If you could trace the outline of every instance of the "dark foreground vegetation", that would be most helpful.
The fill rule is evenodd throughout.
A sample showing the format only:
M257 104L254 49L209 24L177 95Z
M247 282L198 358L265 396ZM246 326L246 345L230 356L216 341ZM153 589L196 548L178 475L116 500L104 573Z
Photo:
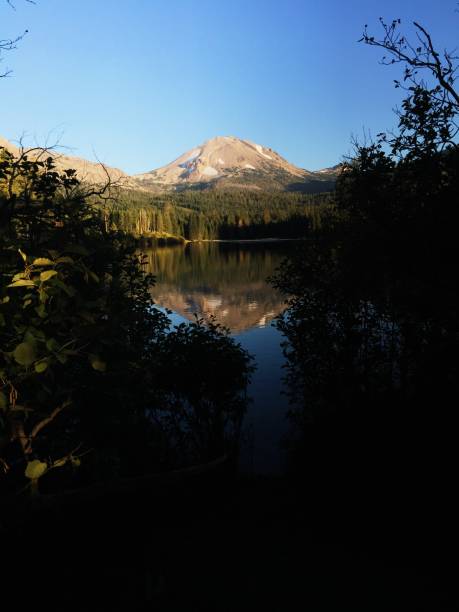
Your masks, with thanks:
M87 203L88 196L71 171L58 175L51 159L33 161L25 154L18 159L3 150L0 159L0 205L2 217L0 240L1 273L0 306L0 438L1 488L4 493L52 490L118 477L161 471L207 461L234 451L246 403L245 391L251 368L249 356L217 324L199 321L172 329L168 317L153 306L149 290L153 279L145 273L134 243L125 233L108 231L98 210Z
M384 25L384 39L378 40L365 33L364 42L384 48L388 62L401 62L404 68L405 99L398 114L398 130L392 134L380 134L374 142L356 145L355 156L345 163L337 185L335 207L314 241L301 243L297 256L286 261L273 282L290 296L289 306L277 324L286 337L287 378L292 402L290 416L296 432L290 441L292 473L307 476L324 496L340 502L336 511L367 528L370 540L375 532L388 533L394 561L408 541L414 561L426 572L435 570L448 579L457 568L454 550L458 545L457 500L455 489L458 468L459 332L459 292L457 227L459 220L459 149L458 142L459 94L455 85L455 58L437 53L427 32L415 23L419 47L411 47L399 32L399 21Z

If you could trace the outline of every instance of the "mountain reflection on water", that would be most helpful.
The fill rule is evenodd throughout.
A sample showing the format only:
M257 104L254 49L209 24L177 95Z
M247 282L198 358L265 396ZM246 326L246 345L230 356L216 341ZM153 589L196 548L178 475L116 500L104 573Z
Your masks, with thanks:
M234 334L257 327L266 327L284 308L284 297L266 282L267 277L271 276L286 254L286 245L276 246L263 244L243 245L216 243L198 243L185 246L163 247L143 251L147 257L147 270L156 276L156 286L151 290L155 301L160 306L170 309L188 319L192 319L196 313L200 316L214 315L218 322L230 328Z
M266 282L294 244L278 243L225 244L211 243L191 244L185 247L162 247L144 251L147 258L147 270L156 276L156 284L151 291L157 305L170 309L179 315L170 317L174 323L179 323L182 318L192 319L195 313L199 315L213 314L219 322L230 328L236 340L254 357L256 366L248 392L252 400L244 422L244 438L241 453L241 467L246 471L257 473L277 473L283 470L284 459L280 446L281 437L286 433L288 400L283 391L283 369L284 359L281 348L282 336L270 323L284 309L284 297Z

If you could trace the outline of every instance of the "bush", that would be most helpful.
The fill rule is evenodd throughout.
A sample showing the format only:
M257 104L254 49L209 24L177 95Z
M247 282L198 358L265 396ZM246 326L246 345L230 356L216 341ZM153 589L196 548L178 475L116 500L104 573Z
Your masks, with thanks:
M45 159L24 152L17 158L3 149L0 158L0 258L1 272L0 297L0 460L5 479L13 488L30 481L35 489L39 478L57 468L71 472L80 465L84 454L87 479L164 469L213 456L226 450L230 438L234 441L246 401L244 394L250 371L248 356L218 326L201 321L173 330L166 315L154 307L149 291L154 278L143 272L142 259L129 235L108 230L101 209L91 206L87 199L106 195L107 188L86 192L71 169L59 175L50 156ZM200 380L187 377L187 367L203 359ZM192 454L186 442L194 426L195 441ZM218 442L210 445L209 430L218 431ZM190 417L185 425L177 416L185 408ZM203 401L208 411L207 421L202 420ZM217 379L222 383L219 389L213 386Z

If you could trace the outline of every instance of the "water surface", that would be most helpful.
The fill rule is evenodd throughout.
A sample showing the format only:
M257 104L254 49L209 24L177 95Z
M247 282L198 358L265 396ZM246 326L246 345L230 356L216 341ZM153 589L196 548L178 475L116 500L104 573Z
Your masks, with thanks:
M284 243L256 244L233 244L199 243L185 246L164 247L143 250L147 257L148 271L156 275L156 284L152 291L155 302L160 306L173 311L172 319L174 323L193 319L195 315L202 316L213 315L218 322L229 328L236 340L255 357L257 369L253 376L249 391L252 402L245 420L245 439L242 456L242 464L245 469L257 473L273 473L281 471L283 462L280 441L287 428L286 413L288 405L287 398L283 393L282 372L283 357L281 347L282 336L272 325L273 319L284 309L284 297L267 282L267 278L272 275L292 246Z

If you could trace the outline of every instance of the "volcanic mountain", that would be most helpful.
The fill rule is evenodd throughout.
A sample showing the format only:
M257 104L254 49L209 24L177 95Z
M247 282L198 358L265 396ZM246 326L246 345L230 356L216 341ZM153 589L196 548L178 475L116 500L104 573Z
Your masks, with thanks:
M53 150L29 149L29 157L38 156L43 159L44 155L53 157L57 169L61 171L70 168L75 169L80 180L89 184L105 184L108 178L119 186L128 189L155 192L173 191L191 189L247 189L267 191L291 191L320 192L333 190L340 166L336 166L314 172L300 168L290 163L270 148L245 140L231 136L213 138L185 153L177 159L164 167L142 174L130 176L120 170L73 156L65 155ZM0 136L0 145L17 156L20 152L20 148Z
M290 163L270 148L245 140L231 136L225 136L211 139L184 154L166 166L133 177L139 186L149 190L172 190L218 188L244 188L271 191L285 190L292 191L326 191L332 189L336 178L336 168L331 168L324 171L312 172L298 167Z

